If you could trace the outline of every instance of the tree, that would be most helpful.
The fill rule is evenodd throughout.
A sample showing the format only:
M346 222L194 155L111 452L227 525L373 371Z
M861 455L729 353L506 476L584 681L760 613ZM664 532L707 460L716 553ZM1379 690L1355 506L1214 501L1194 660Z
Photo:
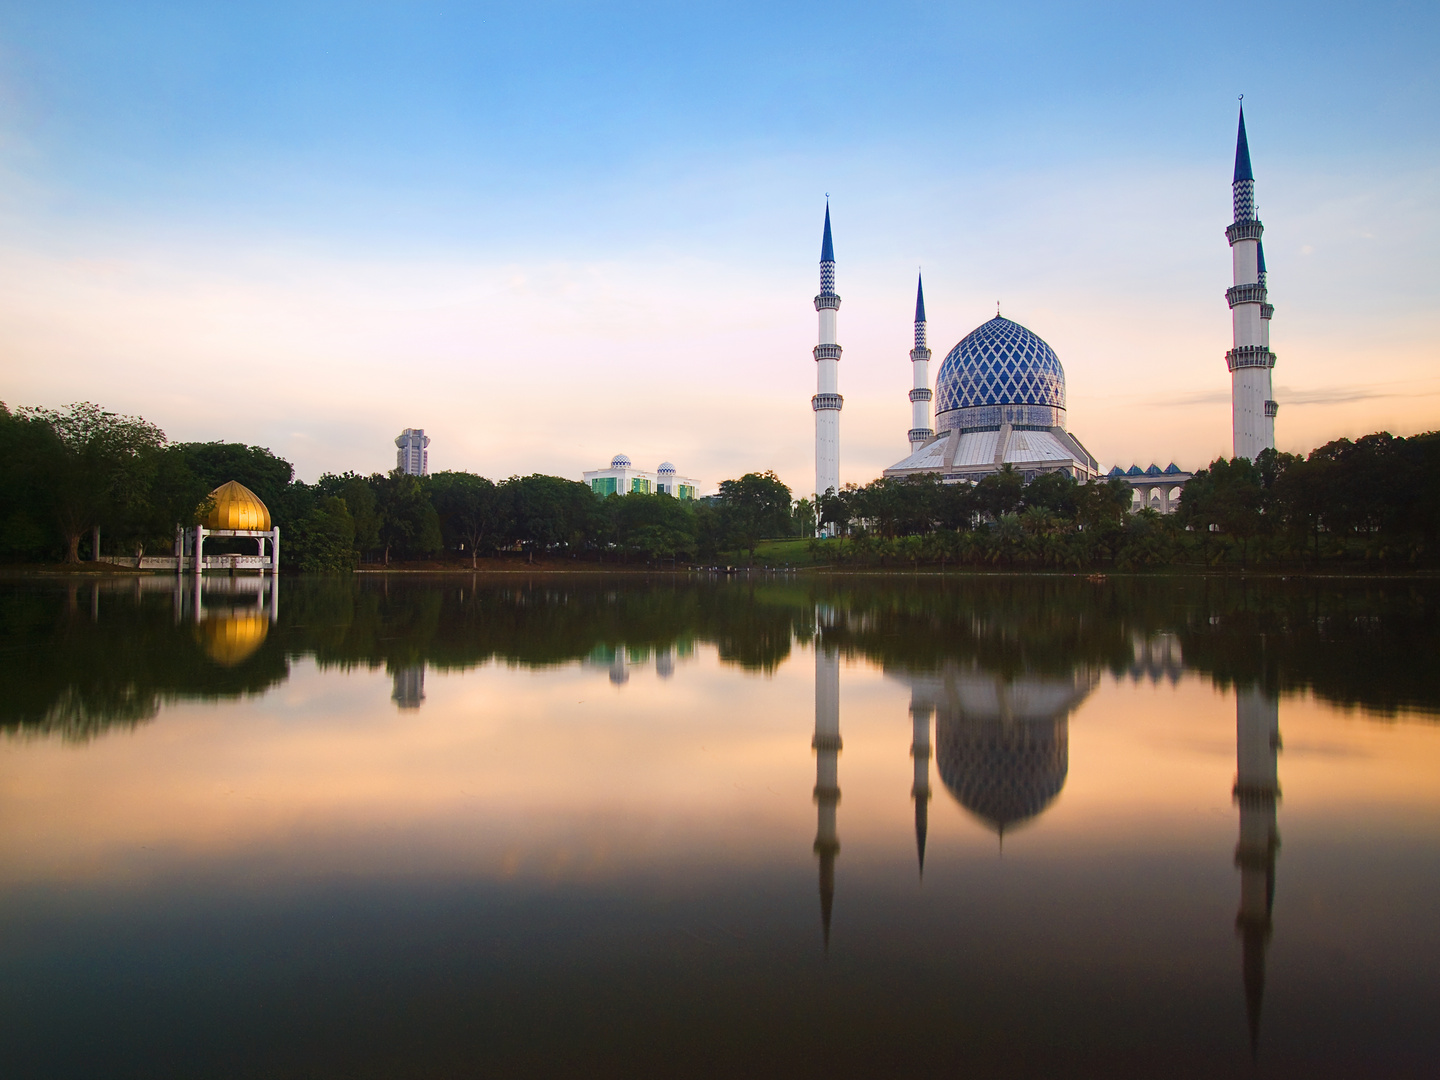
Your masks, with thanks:
M1024 488L1024 506L1042 508L1059 517L1073 518L1077 511L1079 483L1067 472L1058 470L1039 474Z
M177 445L192 472L206 485L207 492L231 480L237 481L258 496L274 514L282 506L287 488L293 479L294 469L290 462L276 455L267 448L217 441L201 443L185 443Z
M387 567L392 553L407 558L419 558L439 552L443 545L437 514L419 478L396 469L386 476L372 475L371 480L380 514L380 540Z
M292 561L304 573L326 573L351 570L354 565L354 524L345 500L337 496L319 495L311 509L291 530L290 539L286 546L287 562Z
M672 558L682 552L695 551L698 540L695 515L689 504L681 502L664 493L650 494L633 493L606 497L603 505L609 516L614 541L622 551L635 551L653 559Z
M86 401L62 410L38 408L21 410L22 417L47 424L57 438L45 468L55 520L63 539L66 563L79 563L79 541L85 533L109 520L118 520L136 512L148 494L148 471L153 462L151 455L165 446L165 434L156 426L140 418L116 415Z
M811 500L803 497L794 503L792 510L792 529L795 534L803 538L813 538L816 534L817 517L815 503Z
M501 492L502 521L505 527L502 539L507 543L520 543L530 554L565 547L573 550L596 538L600 529L602 515L600 503L587 485L557 477L536 474L526 477L511 477L499 485Z
M759 539L789 535L791 530L791 491L772 470L764 473L748 473L737 479L721 482L719 493L728 542L735 547L747 550L752 562Z
M0 402L0 556L16 559L43 559L59 553L59 536L54 526L53 492L47 478L52 465L64 452L54 431L45 421L22 414L14 415Z
M1023 503L1024 479L1008 462L996 473L986 476L980 480L975 489L975 501L978 510L998 522L1003 516L1015 514Z
M821 528L833 526L836 532L842 535L848 531L856 517L856 494L859 488L852 481L838 492L833 489L819 496L817 500L817 512Z
M431 498L439 517L442 536L447 547L468 547L474 568L482 545L493 546L500 524L500 499L497 486L485 477L465 472L441 472L431 476L428 482Z

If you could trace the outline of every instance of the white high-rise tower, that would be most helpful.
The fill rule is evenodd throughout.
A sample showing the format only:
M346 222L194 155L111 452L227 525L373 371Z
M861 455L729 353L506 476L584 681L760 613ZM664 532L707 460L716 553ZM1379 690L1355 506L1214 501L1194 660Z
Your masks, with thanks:
M428 475L428 446L431 440L425 434L423 429L406 428L395 440L397 451L397 469L408 475L423 476Z
M1232 378L1233 456L1256 460L1262 450L1275 447L1274 422L1278 407L1272 396L1272 370L1276 358L1269 348L1269 321L1274 307L1267 302L1263 253L1260 242L1264 228L1255 213L1254 184L1242 107L1239 120L1233 184L1234 223L1225 231L1232 250L1234 286L1225 293L1232 312L1234 346L1225 356Z
M813 299L819 318L819 341L813 353L817 366L817 392L811 400L816 422L816 497L839 489L839 413L843 406L843 398L838 392L838 365L842 350L836 340L838 311L841 298L835 293L835 267L829 210L827 201L820 264L820 293Z
M912 426L908 433L912 453L918 450L934 436L930 418L932 394L928 376L931 353L926 342L926 319L923 297L923 279L917 275L917 295L914 328L914 347L910 353L914 378L913 387L909 395L912 406Z

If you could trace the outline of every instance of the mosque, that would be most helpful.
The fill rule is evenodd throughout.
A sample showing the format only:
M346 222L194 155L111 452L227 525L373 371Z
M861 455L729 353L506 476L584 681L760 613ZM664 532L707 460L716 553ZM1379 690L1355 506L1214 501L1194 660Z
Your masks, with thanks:
M942 360L932 395L923 282L917 282L913 348L909 353L913 375L908 455L882 472L888 478L938 473L945 482L976 482L1009 466L1028 482L1044 472L1064 472L1081 482L1102 478L1101 465L1066 424L1066 373L1055 350L1034 332L998 313L960 340ZM1239 119L1232 191L1234 221L1225 231L1232 253L1234 284L1224 293L1232 313L1233 348L1224 355L1231 378L1233 455L1252 459L1275 445L1274 424L1278 409L1270 386L1275 357L1268 344L1273 306L1267 300L1267 274L1254 195L1254 181L1242 108ZM816 421L816 495L839 489L839 416L844 402L838 386L838 366L842 351L837 338L838 297L832 228L827 202L820 259L820 291L813 301L819 317L819 341L813 352L817 367L817 392L811 399ZM1111 469L1108 475L1126 480L1136 490L1136 510L1146 505L1168 513L1189 475L1172 464L1168 469Z

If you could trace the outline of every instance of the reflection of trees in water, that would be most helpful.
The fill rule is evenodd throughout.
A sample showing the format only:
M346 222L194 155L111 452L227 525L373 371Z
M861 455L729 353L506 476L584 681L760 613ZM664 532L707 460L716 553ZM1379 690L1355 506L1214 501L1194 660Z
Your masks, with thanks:
M270 640L263 641L244 661L229 667L212 659L191 623L176 620L170 593L136 593L122 583L110 588L96 587L97 615L89 604L71 605L65 589L7 583L0 592L0 729L83 741L116 726L131 727L156 715L164 701L180 698L217 698L264 692L289 674L285 654Z
M0 586L0 727L85 739L106 727L148 720L167 697L223 697L262 692L288 675L288 657L310 655L321 667L459 670L493 660L533 668L576 662L600 649L631 649L657 656L685 641L714 644L723 663L770 673L789 658L794 640L813 636L817 604L833 612L821 634L828 646L890 667L923 673L962 663L993 676L1064 676L1082 666L1126 675L1137 667L1137 645L1167 634L1177 658L1221 683L1312 690L1331 701L1390 713L1402 707L1440 711L1440 666L1424 662L1440 645L1435 604L1440 584L1420 581L1264 580L1171 576L1093 581L1077 577L990 577L760 578L737 582L675 578L541 576L512 582L466 576L420 579L365 577L284 581L278 619L265 635L219 637L232 666L224 667L184 619L177 621L170 593L143 591L123 581L100 586L100 616L67 596L66 586L12 581Z

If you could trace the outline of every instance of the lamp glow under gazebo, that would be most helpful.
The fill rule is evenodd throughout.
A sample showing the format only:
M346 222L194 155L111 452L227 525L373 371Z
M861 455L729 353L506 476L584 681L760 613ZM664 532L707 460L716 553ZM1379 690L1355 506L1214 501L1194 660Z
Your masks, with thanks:
M177 573L185 570L185 547L189 546L194 571L198 574L207 569L227 569L232 572L243 569L268 570L278 575L280 542L280 528L273 524L267 507L254 493L240 483L232 480L218 487L209 494L214 505L202 523L194 526L193 543L187 546L183 531L177 534ZM257 554L252 556L235 554L204 557L203 544L207 537L248 537L257 539ZM270 542L270 554L266 556L266 540Z

